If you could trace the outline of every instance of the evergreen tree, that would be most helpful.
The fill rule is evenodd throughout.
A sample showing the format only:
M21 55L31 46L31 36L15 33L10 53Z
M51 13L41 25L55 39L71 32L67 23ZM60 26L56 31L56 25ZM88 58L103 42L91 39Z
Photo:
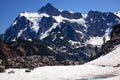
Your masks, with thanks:
M95 59L98 55L99 51L98 52L98 47L96 45L94 48L96 54L95 55Z
M106 44L105 46L106 39L107 38L103 37L103 48L104 52L105 50Z
M113 32L111 37L114 38L116 36L115 32Z
M105 45L106 39L107 38L103 37L103 45Z

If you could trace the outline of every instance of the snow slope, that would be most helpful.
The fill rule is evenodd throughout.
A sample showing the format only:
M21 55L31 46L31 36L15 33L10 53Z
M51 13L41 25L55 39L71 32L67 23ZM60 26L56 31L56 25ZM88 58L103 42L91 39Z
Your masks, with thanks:
M0 80L120 80L120 67L113 67L116 66L118 64L120 64L120 46L116 46L118 47L113 51L104 56L101 57L97 59L83 65L73 66L52 66L40 67L35 69L29 73L27 73L26 74L25 69L8 69L5 73L1 73L0 76ZM12 74L8 74L9 70L10 71L12 70L16 72Z
M99 58L88 63L86 64L99 65L112 66L116 66L114 65L120 64L120 45L116 46L119 47L115 49L115 50L104 56L102 56Z
M7 72L5 73L0 74L0 80L73 80L82 79L80 80L84 79L88 79L92 78L91 79L95 77L95 76L99 77L100 75L100 77L105 76L116 76L112 74L115 74L115 69L113 68L102 67L90 65L82 65L80 66L55 66L41 67L37 68L30 73L25 73L25 70L24 69L20 70L18 69L14 69L15 73L14 74L10 74L6 73L8 72L12 69L7 70Z
M99 66L103 66L111 70L112 70L113 69L114 73L110 73L118 76L110 78L106 79L103 80L120 80L120 66L116 68L115 66L119 65L120 63L120 45L117 45L115 50L111 52L104 56L102 56L99 58L90 62L86 63L86 65L92 65ZM112 68L112 69L111 69L111 68Z

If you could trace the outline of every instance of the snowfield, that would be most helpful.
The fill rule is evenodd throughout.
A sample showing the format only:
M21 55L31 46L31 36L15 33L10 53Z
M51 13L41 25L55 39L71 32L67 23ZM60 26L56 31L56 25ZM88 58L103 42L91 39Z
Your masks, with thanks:
M88 79L88 80L93 78L96 77L100 78L102 80L101 78L106 77L111 78L115 78L115 80L120 79L120 76L115 76L117 75L116 71L117 69L110 67L104 67L89 65L83 65L79 66L55 66L41 67L37 68L29 73L26 73L24 69L20 70L18 69L12 69L13 70L16 72L12 74L8 74L7 71L8 73L11 69L10 69L5 72L7 73L1 73L0 75L0 80L79 80Z
M25 72L25 69L9 69L5 71L7 72L3 73L0 73L0 80L120 80L120 66L116 66L119 64L120 64L120 46L118 46L115 50L109 53L108 54L97 59L87 63L83 65L71 66L52 66L40 67L35 69L30 72ZM7 73L12 70L16 72L15 73L9 74Z

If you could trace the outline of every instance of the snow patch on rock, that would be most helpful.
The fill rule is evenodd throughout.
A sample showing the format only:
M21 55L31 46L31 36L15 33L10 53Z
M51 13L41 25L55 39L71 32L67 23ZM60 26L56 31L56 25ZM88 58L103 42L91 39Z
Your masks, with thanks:
M32 29L37 33L39 29L39 22L43 16L48 17L50 16L45 13L40 14L36 12L37 13L24 12L25 13L21 13L20 15L21 16L19 17L24 16L33 23L30 28Z
M40 38L41 40L50 35L48 34L61 23L55 23L44 33L43 34Z

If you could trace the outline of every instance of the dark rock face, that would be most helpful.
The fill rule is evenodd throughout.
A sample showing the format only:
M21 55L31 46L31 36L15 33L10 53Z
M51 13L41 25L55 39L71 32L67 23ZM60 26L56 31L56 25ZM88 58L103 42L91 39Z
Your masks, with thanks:
M49 2L47 5L38 10L38 13L46 13L52 16L58 16L60 13L60 11L52 6Z
M62 16L66 18L73 19L78 19L82 18L82 17L81 13L71 13L68 11L62 11L61 13L61 17Z
M82 18L82 17L81 13L71 13L68 11L62 11L62 12L57 9L49 3L43 7L37 11L39 12L37 13L45 13L52 16L59 16L60 15L66 18L73 19L78 19Z
M3 66L3 62L0 58L0 73L3 72L5 72L5 66Z
M111 33L111 38L118 37L120 37L120 24L116 24L118 25L114 25L113 28L112 32Z
M36 38L40 38L41 34L41 33L45 33L45 31L49 29L55 22L56 24L56 20L51 16L52 17L43 17L39 23L39 25L40 27L38 32Z
M65 29L62 31L63 35L66 35L66 37L63 37L66 39L75 41L79 41L80 39L79 35L77 34L71 25L68 25L64 23L62 24L61 25L61 29Z
M5 72L5 66L0 66L0 73L3 72Z
M26 36L24 33L21 37L25 36L24 37L24 38L30 36L31 34L31 30L30 32L29 28L32 23L31 21L30 23L30 21L25 18L27 17L21 16L23 17L18 17L16 18L17 24L13 25L10 26L5 32L6 36L5 34L3 39L1 40L6 41L7 41L15 39L15 35L17 39L18 37L18 33L21 31L19 30L24 30L26 27L26 32L25 30ZM33 37L32 35L31 37Z
M74 19L78 19L82 18L82 17L81 13L73 13Z
M95 11L90 11L88 14L87 18L86 19L88 23L87 24L89 25L87 33L88 36L103 36L105 34L105 30L108 28L110 27L108 26L111 26L117 23L117 19L116 21L117 18L119 21L119 17L114 14L109 12L107 13Z

